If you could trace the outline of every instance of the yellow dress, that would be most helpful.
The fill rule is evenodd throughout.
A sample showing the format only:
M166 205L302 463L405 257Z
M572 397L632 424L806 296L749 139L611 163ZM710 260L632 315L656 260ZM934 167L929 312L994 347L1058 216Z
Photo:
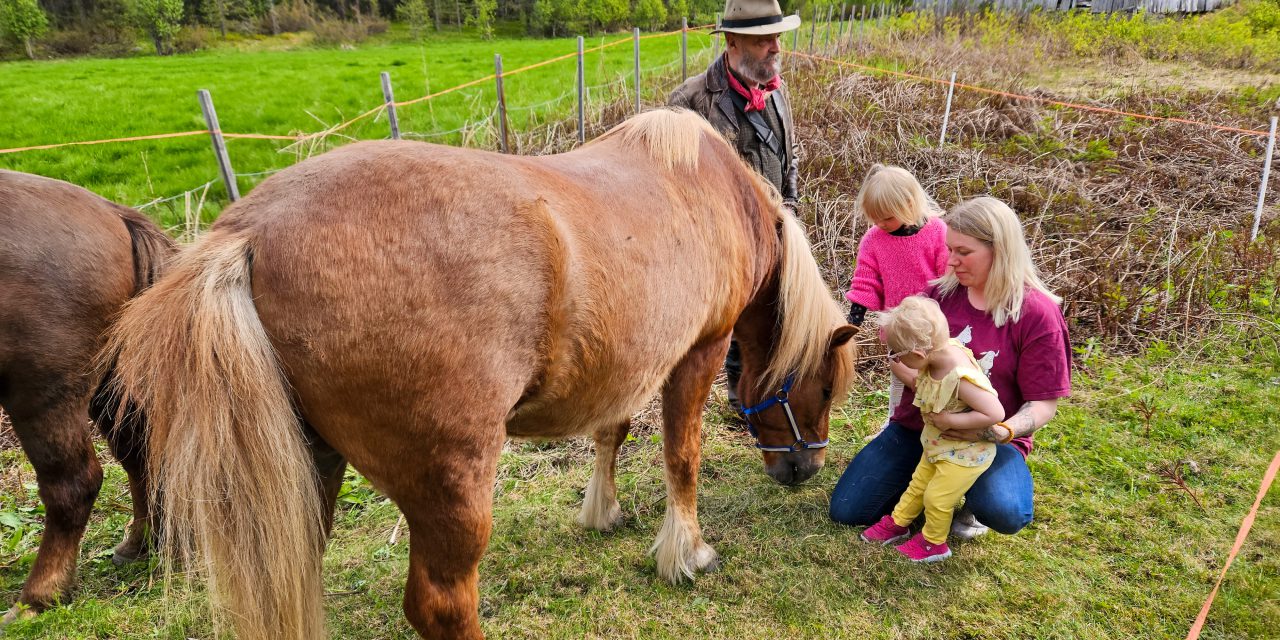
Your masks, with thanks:
M983 441L973 442L943 438L940 431L927 416L928 413L954 413L966 411L970 409L959 396L959 382L964 379L995 396L996 392L969 349L953 339L949 343L963 350L968 359L967 363L956 367L940 380L935 380L926 369L919 372L916 383L914 404L925 414L921 440L926 458L933 463L943 461L967 467L985 466L995 456L996 443Z

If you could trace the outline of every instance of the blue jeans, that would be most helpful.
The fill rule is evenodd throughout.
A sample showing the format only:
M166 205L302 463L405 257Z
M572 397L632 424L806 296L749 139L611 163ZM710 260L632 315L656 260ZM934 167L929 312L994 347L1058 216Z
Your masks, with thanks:
M859 452L846 468L832 493L830 505L830 518L837 522L850 525L871 525L892 511L909 484L923 451L919 433L908 430L898 423L892 421L882 433ZM1025 460L1016 448L1008 444L1000 444L993 464L977 481L966 495L966 504L978 521L996 531L1006 534L1016 533L1033 520L1033 482Z

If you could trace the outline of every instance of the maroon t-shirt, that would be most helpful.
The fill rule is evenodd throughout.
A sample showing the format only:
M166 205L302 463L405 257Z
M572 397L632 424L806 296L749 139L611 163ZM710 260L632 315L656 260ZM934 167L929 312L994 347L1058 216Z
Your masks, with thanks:
M1020 319L997 328L989 315L971 306L965 287L958 287L951 295L941 296L936 287L931 287L922 294L937 300L948 321L951 335L971 350L991 381L1005 412L1005 419L1012 417L1025 402L1068 397L1071 391L1071 353L1068 331L1060 309L1047 295L1035 289L1027 289ZM923 424L919 409L913 405L914 393L907 387L892 419L911 431L922 431ZM1032 436L1014 439L1011 443L1026 456L1032 449Z

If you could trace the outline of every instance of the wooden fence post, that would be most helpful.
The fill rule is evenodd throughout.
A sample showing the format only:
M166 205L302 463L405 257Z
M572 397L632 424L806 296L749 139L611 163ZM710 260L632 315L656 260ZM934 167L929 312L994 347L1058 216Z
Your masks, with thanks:
M231 166L210 93L206 90L200 89L197 95L205 121L211 137L212 145L219 167L219 171L227 191L230 202L235 202L240 198L236 178Z
M391 134L392 139L399 140L401 137L391 82L388 72L381 72L380 75L382 90L386 106Z
M497 103L499 114L500 144L502 153L509 153L509 148L507 118L507 112L503 84L503 80L502 59L501 54L495 54L495 73L497 97Z

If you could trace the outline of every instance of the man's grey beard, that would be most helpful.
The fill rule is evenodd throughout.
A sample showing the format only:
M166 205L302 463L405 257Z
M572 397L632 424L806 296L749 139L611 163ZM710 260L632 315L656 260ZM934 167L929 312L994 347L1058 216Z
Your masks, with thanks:
M779 74L781 68L779 56L775 55L770 63L763 59L752 59L746 55L741 62L741 68L737 70L745 79L756 84L765 84Z

